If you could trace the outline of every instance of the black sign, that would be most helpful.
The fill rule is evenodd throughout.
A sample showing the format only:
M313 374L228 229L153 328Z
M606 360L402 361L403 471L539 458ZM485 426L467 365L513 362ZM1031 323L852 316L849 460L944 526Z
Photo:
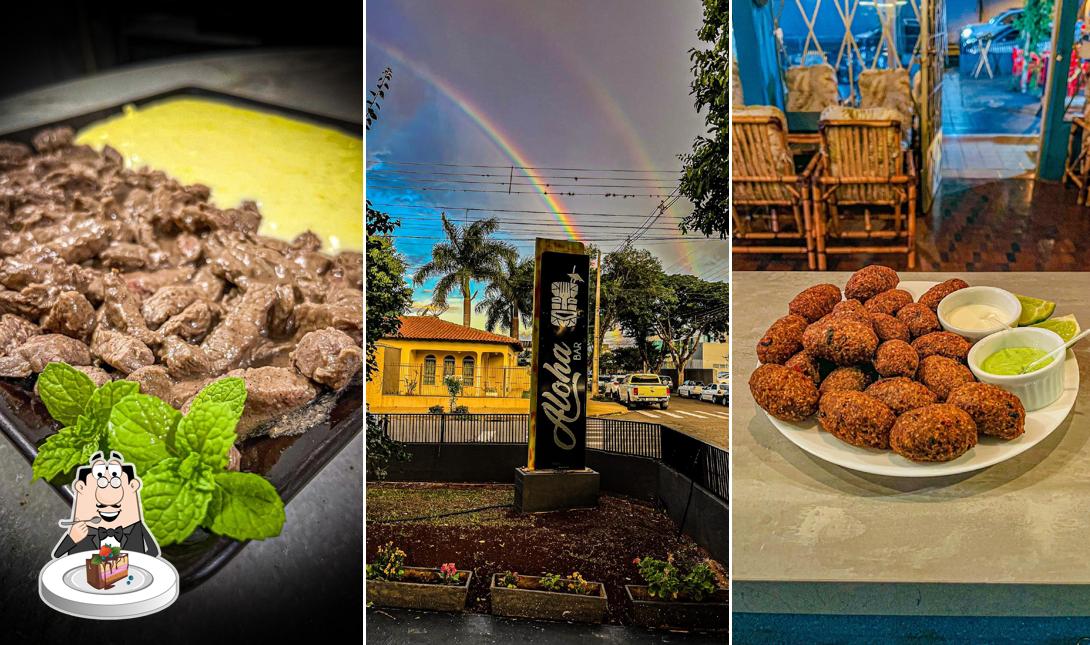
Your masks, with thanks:
M536 249L535 289L528 468L533 469L583 469L585 464L588 342L589 260L582 243L538 239Z

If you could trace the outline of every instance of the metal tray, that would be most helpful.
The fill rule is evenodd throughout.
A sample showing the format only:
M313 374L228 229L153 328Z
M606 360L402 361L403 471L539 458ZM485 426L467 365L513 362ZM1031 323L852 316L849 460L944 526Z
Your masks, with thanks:
M363 419L363 378L358 375L346 389L337 394L327 393L324 397L335 398L329 414L302 434L275 438L261 437L250 439L240 446L243 470L260 474L268 479L287 503L361 431ZM67 125L77 130L97 121L120 113L124 105L139 105L169 98L199 97L278 114L338 129L355 136L362 136L362 125L196 87L185 87L130 101L107 108L17 131L0 134L0 140L30 141L34 134L44 128ZM20 381L0 380L0 431L11 440L29 464L37 454L37 447L59 428L32 390L36 376ZM242 550L247 543L213 535L200 529L184 542L165 547L163 553L179 572L183 592L194 588L214 574ZM58 477L51 485L69 505L73 497L64 477Z

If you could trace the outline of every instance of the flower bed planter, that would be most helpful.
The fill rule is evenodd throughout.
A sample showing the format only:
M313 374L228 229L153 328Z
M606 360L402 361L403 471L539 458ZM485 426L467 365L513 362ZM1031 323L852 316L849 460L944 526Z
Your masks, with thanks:
M726 630L729 626L729 595L727 591L718 591L712 596L700 602L679 600L665 601L650 597L647 592L648 587L640 585L625 585L626 592L631 605L629 617L631 623L650 628L703 630Z
M366 601L378 606L437 611L462 611L465 607L473 571L457 570L460 578L464 576L464 581L457 585L425 582L391 581L370 579L366 581ZM403 567L408 576L426 579L431 577L438 581L438 577L434 569L414 567Z
M596 591L593 595L518 588L514 589L497 585L498 574L494 574L490 585L491 601L491 610L494 615L543 620L571 621L589 623L602 623L607 610L608 602L604 586L600 583L592 582L596 587ZM540 581L541 577L531 576L518 576L519 582L534 585Z

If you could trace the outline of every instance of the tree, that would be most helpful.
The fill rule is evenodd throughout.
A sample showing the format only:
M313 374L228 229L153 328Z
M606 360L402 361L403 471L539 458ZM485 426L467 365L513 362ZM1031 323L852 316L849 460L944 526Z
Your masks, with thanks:
M638 348L634 346L626 346L622 347L617 347L611 350L604 352L601 359L601 367L604 373L630 373L642 371L643 358Z
M419 286L431 277L440 277L433 290L432 304L437 307L445 309L447 297L457 287L463 296L463 326L471 327L472 301L476 294L471 291L471 280L490 281L500 274L502 265L508 258L517 259L517 252L512 245L488 237L498 229L498 222L493 218L475 221L461 228L449 221L444 212L441 216L442 227L448 240L436 244L433 248L431 261L419 268L413 276L413 283Z
M412 290L407 285L404 278L407 266L402 257L394 248L389 235L396 229L398 222L394 221L385 213L373 209L368 201L366 207L366 249L367 255L366 270L367 290L366 301L367 321L366 330L367 376L369 380L377 366L374 362L376 346L379 339L396 334L400 326L399 317L408 310L412 302Z
M699 40L712 44L708 49L690 49L691 70L694 76L690 89L697 111L706 110L705 123L708 128L708 136L699 136L695 139L692 152L680 156L683 163L683 172L678 191L693 203L694 211L684 218L679 226L683 233L693 229L708 237L716 233L725 239L729 230L729 201L728 197L730 177L728 139L729 106L728 97L728 0L704 0L704 22L698 33Z
M663 297L664 274L659 260L646 250L625 247L607 255L603 261L601 332L620 324L623 333L634 341L643 361L643 369L647 370L661 363L649 338L654 335L653 322L656 302ZM598 333L598 342L600 347L602 333Z
M534 259L530 258L519 261L517 257L505 257L498 273L492 277L482 300L476 306L476 312L486 314L485 328L491 333L497 326L508 331L511 336L517 339L520 333L520 320L528 326L531 322L534 292Z
M1038 43L1052 31L1052 18L1054 14L1054 0L1026 0L1022 13L1015 19L1013 26L1021 32L1024 37L1024 53L1025 59L1020 84L1022 93L1026 91L1029 67L1028 62L1030 53L1036 51Z
M724 342L729 326L729 287L727 283L706 281L691 275L667 275L660 298L653 306L654 314L652 324L655 332L662 341L664 350L670 354L678 371L678 383L684 382L685 367L703 338L710 338L720 342Z

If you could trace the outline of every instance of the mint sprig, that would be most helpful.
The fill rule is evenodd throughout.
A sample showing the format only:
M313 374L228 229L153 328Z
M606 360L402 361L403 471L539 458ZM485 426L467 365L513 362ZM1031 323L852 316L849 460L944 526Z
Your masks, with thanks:
M231 377L208 384L193 400L185 417L168 406L176 418L154 402L160 400L146 395L128 397L115 406L110 418L111 445L133 460L144 474L142 494L145 516L149 528L162 546L182 541L201 525L215 533L236 539L262 539L279 535L285 519L283 502L270 483L257 474L226 471L229 452L236 438L235 429L244 409L246 397L245 381Z
M58 433L49 437L40 447L33 464L33 479L50 479L73 470L77 466L86 462L96 451L107 451L107 422L113 406L121 399L140 390L138 384L130 381L114 381L97 388L87 375L64 363L49 363L39 376L37 383L38 392L50 415L64 426Z
M245 382L239 378L225 378L209 384L195 396L186 415L155 396L139 393L138 383L123 380L113 381L97 388L87 375L63 363L51 363L38 378L38 393L52 416L64 426L42 444L33 465L34 478L50 479L86 463L95 452L116 450L137 467L143 483L141 491L145 521L161 546L183 541L200 525L215 533L240 540L262 539L279 535L285 520L284 504L272 484L257 474L226 471L230 450L236 438L235 430L247 402Z

